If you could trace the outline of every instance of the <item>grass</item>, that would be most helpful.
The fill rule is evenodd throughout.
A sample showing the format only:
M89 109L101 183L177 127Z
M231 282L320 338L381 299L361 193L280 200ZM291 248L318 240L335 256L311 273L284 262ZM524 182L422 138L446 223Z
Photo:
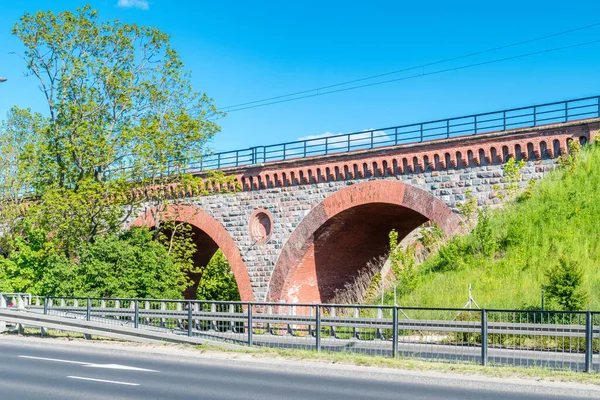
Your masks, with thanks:
M400 296L398 304L409 306L432 307L463 307L467 301L469 284L473 286L473 297L481 307L514 309L541 306L541 290L546 280L545 272L557 265L560 256L580 265L584 276L582 287L588 295L586 309L600 309L600 187L600 145L592 145L585 148L578 157L572 172L559 168L534 185L532 190L502 208L489 211L488 230L476 229L469 234L455 238L443 247L440 252L428 257L420 267L416 284L413 290ZM393 292L387 292L385 299L388 304L393 304Z
M287 360L321 362L332 364L378 367L415 371L427 371L504 378L515 378L532 379L559 382L573 382L600 385L600 374L588 374L580 372L564 371L558 371L540 368L524 368L500 366L482 366L474 364L460 363L445 363L426 361L400 357L394 358L379 356L372 356L340 352L318 352L306 350L266 348L239 350L223 349L219 347L210 345L194 346L203 353L220 352L249 355L253 358L282 358Z

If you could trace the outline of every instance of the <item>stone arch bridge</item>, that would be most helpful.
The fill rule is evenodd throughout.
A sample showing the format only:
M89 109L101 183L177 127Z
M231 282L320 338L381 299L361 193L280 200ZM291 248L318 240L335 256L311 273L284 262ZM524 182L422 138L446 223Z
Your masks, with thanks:
M420 140L412 143L399 141L396 126L394 142L377 147L372 144L383 134L390 138L386 130L356 134L352 140L370 141L368 148L340 152L285 158L285 144L282 160L256 160L256 148L251 150L253 165L221 167L226 173L235 175L243 190L232 193L216 193L205 196L188 196L168 208L168 213L176 220L192 224L198 249L194 262L205 266L217 249L221 248L231 266L243 301L327 302L338 288L353 280L359 270L372 258L386 253L390 229L396 229L402 238L427 221L435 222L448 236L460 230L460 218L456 212L456 205L464 200L467 190L475 195L480 206L495 204L492 186L503 186L503 163L510 157L527 161L522 172L522 184L541 177L554 168L558 156L567 152L569 140L588 142L598 133L600 101L593 97L591 112L578 119L569 102L557 103L568 110L565 116L544 124L539 105L532 109L533 121L526 121L522 127L507 129L506 110L499 130L480 128L483 116L474 116L474 131L452 136L450 126L456 119L441 121L447 128L443 138L428 139L422 132L432 123L411 125L421 132ZM128 223L153 226L152 210L143 210ZM187 295L194 296L198 279ZM236 152L236 164L240 164L240 154ZM306 153L307 142L297 142L304 146Z

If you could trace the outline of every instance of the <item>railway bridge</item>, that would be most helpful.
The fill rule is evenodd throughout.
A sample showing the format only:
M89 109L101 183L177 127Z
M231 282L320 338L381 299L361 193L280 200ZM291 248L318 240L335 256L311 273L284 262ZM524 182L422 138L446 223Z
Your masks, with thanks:
M219 247L228 260L236 279L243 301L327 302L344 285L352 281L369 260L385 254L388 244L388 233L395 228L403 238L427 221L435 222L448 236L457 233L461 228L457 207L469 191L476 197L479 206L498 204L500 200L494 196L494 186L504 187L503 165L510 157L525 161L521 184L540 178L553 169L559 156L567 152L569 141L589 142L597 135L600 124L600 97L580 99L422 123L413 124L214 154L191 166L193 172L202 173L209 169L219 169L239 180L241 191L186 197L169 207L168 212L175 220L192 225L197 249L195 263L205 266ZM144 209L128 221L130 225L153 225L152 209ZM198 281L187 294L194 296Z

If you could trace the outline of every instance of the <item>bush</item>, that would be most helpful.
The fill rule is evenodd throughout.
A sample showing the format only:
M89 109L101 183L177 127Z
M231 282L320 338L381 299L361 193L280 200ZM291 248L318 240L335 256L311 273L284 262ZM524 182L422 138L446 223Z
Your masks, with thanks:
M212 258L204 270L198 287L196 296L198 300L231 301L240 301L240 296L236 280L228 262L221 250L218 250Z
M568 261L564 256L560 256L557 265L546 272L548 283L543 287L549 299L556 302L563 310L572 311L582 310L587 305L588 295L581 287L583 279L583 272L577 262L573 261Z

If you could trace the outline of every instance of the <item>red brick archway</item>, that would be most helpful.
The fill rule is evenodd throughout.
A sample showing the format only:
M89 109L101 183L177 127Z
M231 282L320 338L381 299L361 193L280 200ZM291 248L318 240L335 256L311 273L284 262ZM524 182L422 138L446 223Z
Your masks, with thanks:
M236 244L222 224L207 212L198 207L189 205L169 205L164 213L165 217L171 218L176 221L190 224L194 230L194 236L198 249L195 260L201 263L207 263L217 249L221 249L228 261L235 277L242 301L253 301L254 297L247 269ZM155 225L154 216L157 210L149 209L133 222L132 226L147 226L151 228ZM189 293L185 293L187 299L193 291L194 296L199 282L194 282Z
M434 222L449 236L460 230L460 218L441 201L425 191L401 182L380 180L361 183L342 189L324 200L309 213L290 236L279 257L269 286L268 301L310 302L326 302L332 295L335 288L341 286L373 257L385 254L388 244L388 235L391 229L397 229L401 238L428 220Z

